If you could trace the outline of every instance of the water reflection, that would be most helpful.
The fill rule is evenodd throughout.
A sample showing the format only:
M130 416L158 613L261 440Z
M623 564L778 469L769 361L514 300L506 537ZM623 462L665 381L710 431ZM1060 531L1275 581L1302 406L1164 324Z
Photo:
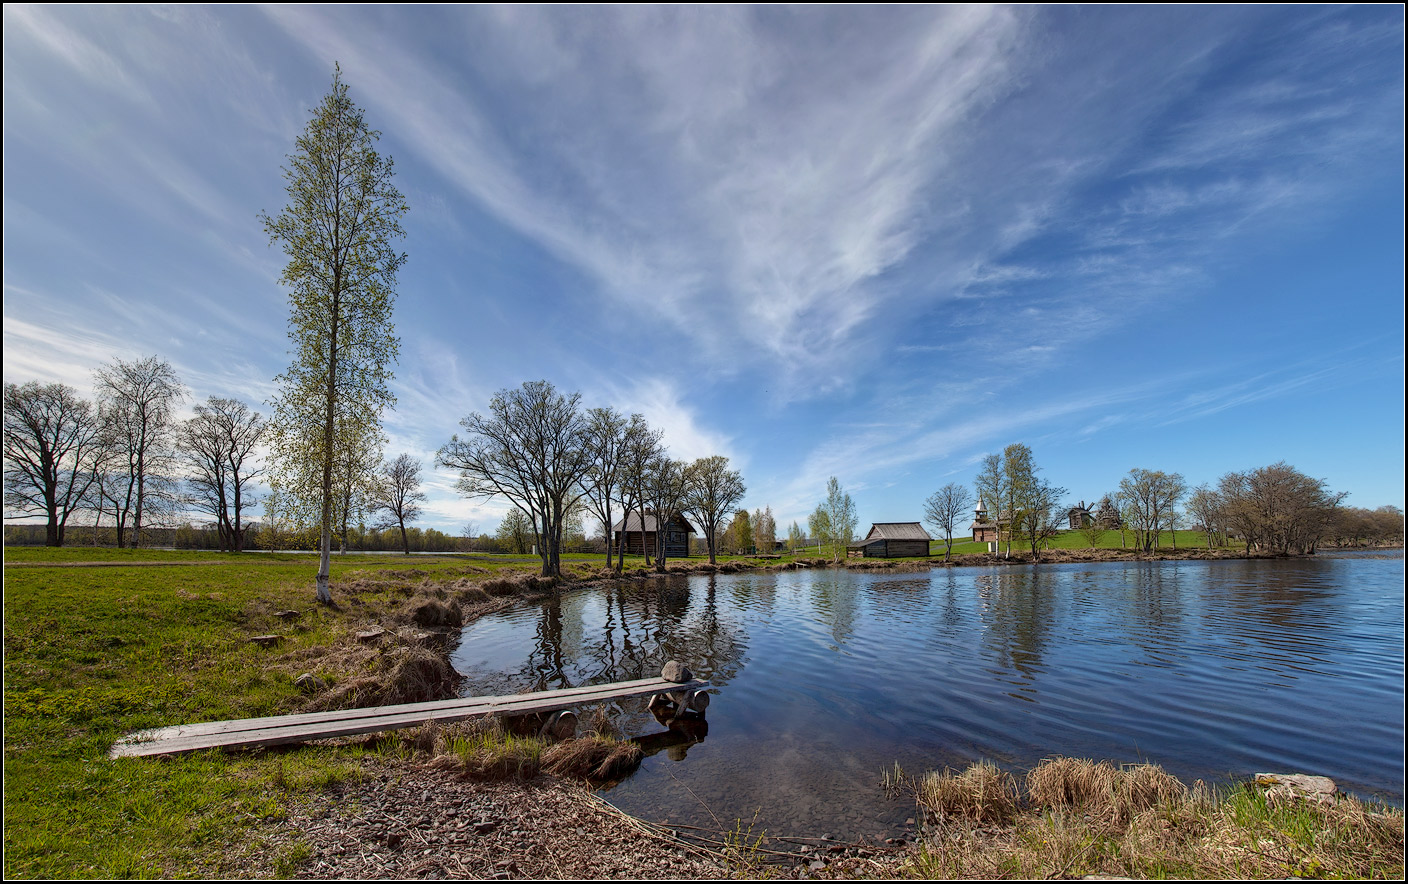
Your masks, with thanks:
M1024 677L1018 684L1028 683L1042 672L1042 655L1048 636L1057 625L1055 618L1056 608L1048 571L1038 568L1019 571L1009 569L993 575L985 575L979 578L982 617L984 626L984 645L997 661Z
M1216 780L1274 768L1323 774L1360 793L1401 802L1403 767L1403 560L1338 558L1329 560L1012 566L893 575L834 570L685 577L596 587L470 624L453 659L470 694L564 687L653 676L668 659L679 659L715 687L707 725L661 729L642 702L623 701L612 708L618 724L652 754L636 775L612 789L612 800L630 812L697 825L760 815L775 833L831 831L841 837L895 833L914 809L886 802L876 786L880 772L897 762L912 772L990 758L1020 771L1052 753L1133 762L1152 758L1185 780Z
M736 676L745 647L736 618L720 617L717 580L713 577L695 586L685 578L647 583L622 582L593 593L566 593L543 602L533 615L533 635L525 658L506 674L517 690L548 690L655 676L668 659L686 661L699 677L720 684ZM468 631L456 658L466 660L473 657L475 638Z

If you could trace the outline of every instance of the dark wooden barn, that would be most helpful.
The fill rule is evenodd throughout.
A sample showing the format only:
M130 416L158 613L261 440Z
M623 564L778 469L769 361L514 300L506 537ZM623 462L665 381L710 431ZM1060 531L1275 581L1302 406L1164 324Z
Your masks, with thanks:
M861 541L848 547L848 555L857 555L869 558L913 557L929 555L931 538L918 522L873 523L868 535Z
M643 542L653 557L657 553L656 538L658 527L656 514L646 511L643 532L640 512L633 512L612 526L615 549L621 549L623 544L627 554L641 555ZM665 524L665 553L667 558L681 558L689 556L689 536L696 531L689 522L680 515L676 515Z

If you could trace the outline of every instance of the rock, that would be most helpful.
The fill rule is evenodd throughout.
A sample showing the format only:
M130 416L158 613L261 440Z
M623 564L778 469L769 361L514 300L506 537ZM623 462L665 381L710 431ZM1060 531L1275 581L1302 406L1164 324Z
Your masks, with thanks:
M820 871L826 869L826 863L820 860L814 860L808 864L809 871L814 872Z
M301 617L301 612L292 610L275 612L274 616L286 621L296 620Z
M661 672L661 677L667 681L675 683L683 683L693 680L693 673L679 661L671 660L664 665Z
M475 823L473 827L474 833L480 835L489 834L493 832L498 828L498 823L491 821L481 821Z
M295 686L305 693L316 693L326 690L327 686L326 682L320 678L315 676L310 673L304 673L297 677L294 682Z
M380 627L376 627L371 630L356 632L356 641L363 643L374 643L380 641L382 637L386 635L387 631Z
M263 635L259 636L254 636L249 639L249 643L254 643L266 648L276 647L282 641L282 637L277 635Z
M1268 797L1285 797L1298 798L1324 804L1334 803L1337 787L1333 780L1326 777L1300 774L1257 773L1254 778L1257 785L1263 789Z

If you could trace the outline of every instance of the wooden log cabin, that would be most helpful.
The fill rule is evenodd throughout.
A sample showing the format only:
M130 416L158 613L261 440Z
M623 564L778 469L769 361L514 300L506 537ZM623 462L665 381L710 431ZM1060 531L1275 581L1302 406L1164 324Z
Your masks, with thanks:
M868 535L861 541L848 547L848 556L861 556L869 558L918 557L929 555L931 538L918 522L873 523Z
M644 531L642 529L640 512L633 512L612 526L615 549L625 548L627 554L642 555L643 543L652 557L657 554L656 535L659 530L655 514L647 510L645 514ZM667 558L682 558L690 556L690 535L696 531L683 516L677 514L665 523L665 554Z

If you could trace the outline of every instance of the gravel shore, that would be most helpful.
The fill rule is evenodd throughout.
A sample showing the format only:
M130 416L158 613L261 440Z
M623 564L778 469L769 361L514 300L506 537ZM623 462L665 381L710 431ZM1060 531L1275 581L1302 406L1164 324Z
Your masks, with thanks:
M681 880L770 877L779 878L896 877L905 852L898 849L861 849L839 845L785 855L760 852L732 856L676 837L671 831L637 820L609 805L584 787L545 775L528 782L480 782L463 779L424 762L364 760L364 775L331 786L289 807L285 818L266 825L219 872L220 877L332 879L424 879L428 878L578 880L604 879Z

